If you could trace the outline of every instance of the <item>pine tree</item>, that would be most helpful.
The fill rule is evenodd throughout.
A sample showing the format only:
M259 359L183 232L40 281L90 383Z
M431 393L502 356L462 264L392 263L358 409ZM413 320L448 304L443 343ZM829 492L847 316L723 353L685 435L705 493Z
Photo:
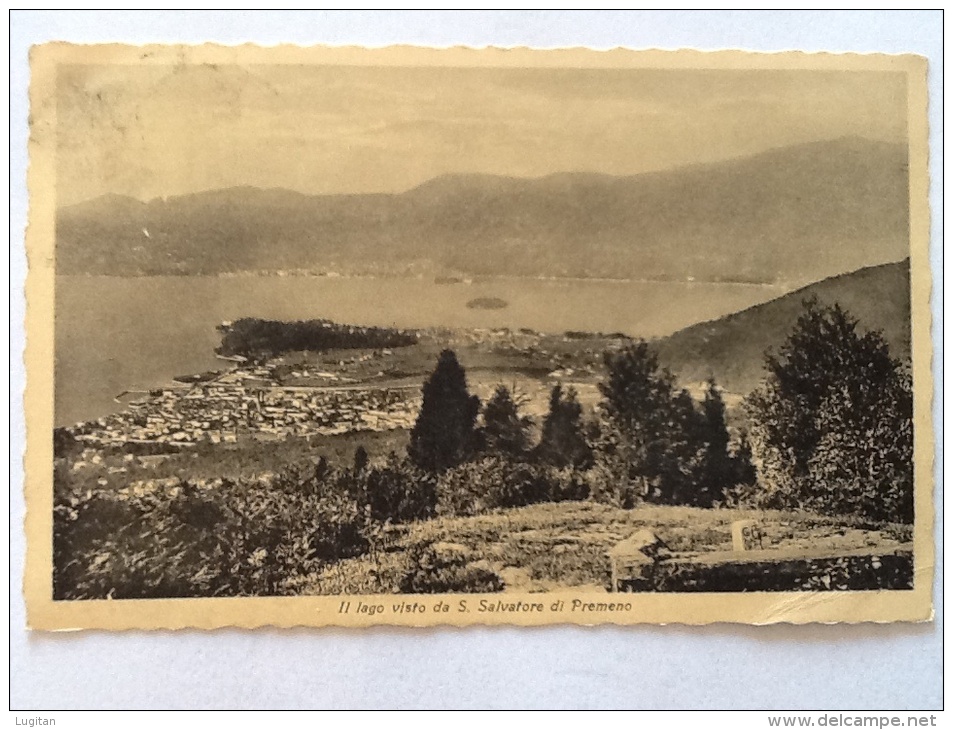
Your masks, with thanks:
M572 466L585 469L590 467L593 461L592 450L585 436L581 405L578 401L576 391L570 387L563 396L562 386L558 384L552 388L549 404L549 410L543 423L541 439L536 451L538 460L560 467Z
M674 378L668 371L660 367L656 355L643 340L614 353L608 352L605 356L607 378L598 386L603 397L600 407L603 420L595 446L596 464L611 482L610 487L618 496L617 501L624 506L631 506L640 498L668 502L676 488L671 479L675 470L670 453L673 435L678 429L674 405Z
M479 408L479 398L468 393L465 372L458 362L455 353L448 349L441 353L434 371L424 385L422 407L411 433L408 456L416 466L431 472L439 472L463 462L473 453L475 444L475 424Z
M506 386L500 384L484 407L483 416L484 423L482 433L484 448L488 451L515 458L523 457L528 450L530 441L529 430L532 426L532 421L529 417L520 415L518 403L514 399Z
M649 439L662 433L670 415L674 388L674 379L670 372L659 365L657 356L645 341L641 340L616 352L606 352L605 359L607 379L598 385L603 398L602 407L606 417L620 428L634 434L640 434Z

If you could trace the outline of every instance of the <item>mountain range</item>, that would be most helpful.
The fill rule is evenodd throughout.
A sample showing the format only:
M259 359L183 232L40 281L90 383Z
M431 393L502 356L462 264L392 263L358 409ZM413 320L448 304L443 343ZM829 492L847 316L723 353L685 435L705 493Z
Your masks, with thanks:
M700 382L713 375L721 386L733 393L746 394L756 387L764 375L764 353L770 349L777 351L793 328L806 300L816 298L819 304L838 304L859 320L859 326L862 331L881 330L894 358L909 362L911 354L910 261L906 259L895 263L864 268L854 272L826 279L765 303L719 319L690 326L654 343L661 362L670 368L682 382Z
M535 179L463 174L438 177L401 194L311 195L281 189L233 188L141 202L124 196L105 196L58 209L56 225L57 273L124 276L292 271L390 275L412 273L624 278L656 280L736 281L806 283L869 265L898 260L908 254L908 190L906 147L854 137L769 150L751 157L629 176L566 172Z

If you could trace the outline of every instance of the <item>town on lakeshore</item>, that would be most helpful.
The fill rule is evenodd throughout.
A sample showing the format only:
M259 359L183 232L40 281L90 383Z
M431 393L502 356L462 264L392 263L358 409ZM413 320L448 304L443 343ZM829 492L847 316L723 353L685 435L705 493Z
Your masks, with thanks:
M549 391L545 383L568 382L584 393L594 392L601 346L616 347L629 339L620 333L609 335L569 332L553 336L528 329L472 329L466 330L424 329L411 333L396 331L414 339L410 348L364 348L357 350L337 350L323 356L305 351L288 356L258 356L252 361L242 355L218 356L231 365L223 370L179 376L169 384L141 392L123 392L115 398L124 407L99 418L65 427L63 431L90 448L140 446L140 452L149 453L149 446L189 447L198 444L234 444L244 437L267 441L293 436L327 435L412 428L419 409L426 358L442 347L461 348L489 361L491 374L475 387L483 395L501 382L519 383L530 411L542 414ZM334 325L353 335L367 330L348 325ZM223 322L218 330L229 332L233 323Z
M273 370L266 366L238 367L200 383L152 390L146 398L130 402L126 410L74 426L71 431L79 441L94 446L120 446L124 444L165 444L187 446L203 441L213 443L235 443L242 432L263 439L279 439L289 435L336 434L356 431L412 427L420 389L411 386L375 388L353 384L334 386L284 386L274 379ZM336 375L317 373L331 381L340 381ZM310 371L302 370L292 374L308 378Z

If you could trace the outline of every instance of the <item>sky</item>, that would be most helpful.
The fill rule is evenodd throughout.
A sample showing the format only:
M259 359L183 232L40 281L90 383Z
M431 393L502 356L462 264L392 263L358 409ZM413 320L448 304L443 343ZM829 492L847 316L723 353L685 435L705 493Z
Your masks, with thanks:
M906 92L902 73L846 71L385 67L274 65L113 65L60 67L57 80L57 204L68 205L111 192L144 200L241 185L285 188L311 194L401 192L441 174L474 172L533 178L555 172L582 171L625 175L750 155L771 148L848 136L898 142L906 140Z

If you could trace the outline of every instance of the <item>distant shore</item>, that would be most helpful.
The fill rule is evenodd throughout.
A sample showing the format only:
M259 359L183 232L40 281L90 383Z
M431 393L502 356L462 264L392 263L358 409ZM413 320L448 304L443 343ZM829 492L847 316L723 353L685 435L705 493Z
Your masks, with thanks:
M759 281L722 278L718 279L676 278L653 277L647 278L636 278L589 276L542 276L506 275L450 275L394 272L352 273L297 271L240 271L236 272L206 273L168 272L121 275L106 273L56 273L57 278L84 279L108 278L125 280L141 278L146 279L189 279L286 278L306 278L335 280L414 279L438 285L457 285L468 286L498 281L505 282L517 281L550 282L556 284L567 284L576 283L669 285L674 284L697 285L714 285L719 284L737 286L775 288L795 288L811 281Z

